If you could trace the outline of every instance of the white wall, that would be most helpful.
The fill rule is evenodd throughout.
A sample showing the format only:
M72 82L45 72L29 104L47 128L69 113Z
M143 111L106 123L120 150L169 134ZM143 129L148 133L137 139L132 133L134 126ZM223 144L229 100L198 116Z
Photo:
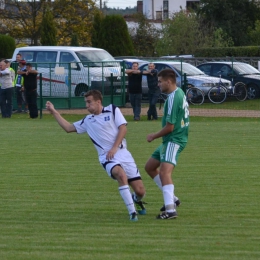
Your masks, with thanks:
M163 11L163 0L143 0L143 14L149 19L156 19L156 11ZM172 13L178 12L182 9L186 9L186 0L169 0L168 2L169 12L170 16Z

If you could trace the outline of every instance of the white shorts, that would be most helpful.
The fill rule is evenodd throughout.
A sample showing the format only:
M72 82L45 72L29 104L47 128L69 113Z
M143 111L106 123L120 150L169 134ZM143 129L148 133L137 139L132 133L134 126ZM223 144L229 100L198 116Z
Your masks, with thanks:
M99 157L100 164L101 164L111 178L115 179L114 178L112 174L112 169L116 166L121 166L124 170L127 176L129 182L136 180L141 179L140 173L134 160L134 159L131 154L127 149L123 148L124 149L119 149L114 156L115 157L111 160L106 160L106 154L103 155Z

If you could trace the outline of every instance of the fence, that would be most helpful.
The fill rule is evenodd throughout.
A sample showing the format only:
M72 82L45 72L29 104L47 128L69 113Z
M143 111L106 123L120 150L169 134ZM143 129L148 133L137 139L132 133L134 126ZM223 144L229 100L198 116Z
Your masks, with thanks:
M38 86L38 105L41 110L45 108L45 104L47 100L51 100L57 109L66 109L85 108L85 103L83 97L85 92L90 89L97 89L102 92L104 99L104 105L111 103L123 108L128 99L127 87L128 83L127 76L125 72L126 65L125 62L115 61L102 62L70 63L32 63L39 73ZM197 76L192 77L189 66L187 64L188 59L182 59L178 64L176 72L177 76L177 83L179 87L186 89L187 85L192 85L201 84L205 89L205 95L210 86L217 84L218 80L216 77L205 77L205 75ZM256 110L260 111L260 99L252 100L247 100L244 102L240 102L228 97L227 101L220 105L211 104L206 98L204 104L199 108L214 109L223 109L248 110ZM143 99L147 100L148 89L146 76L143 76ZM183 80L185 72L187 75L187 81ZM16 103L14 97L14 108L16 108ZM161 66L158 70L166 68ZM147 69L144 65L143 69Z

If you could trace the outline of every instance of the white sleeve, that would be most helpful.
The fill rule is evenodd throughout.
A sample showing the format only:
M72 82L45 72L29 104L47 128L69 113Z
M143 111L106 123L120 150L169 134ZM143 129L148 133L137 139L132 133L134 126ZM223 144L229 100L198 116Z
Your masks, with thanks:
M127 124L127 122L122 113L121 114L121 110L117 107L116 106L115 113L115 123L117 127L121 126L123 124Z
M73 124L75 127L78 134L87 133L87 127L86 127L87 125L85 121L86 119L87 121L87 117L86 117L81 120L73 123Z

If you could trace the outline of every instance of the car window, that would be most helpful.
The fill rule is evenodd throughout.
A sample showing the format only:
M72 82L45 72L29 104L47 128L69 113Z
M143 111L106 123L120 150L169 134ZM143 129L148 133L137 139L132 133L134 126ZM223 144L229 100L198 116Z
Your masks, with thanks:
M221 69L223 66L223 64L212 64L212 70L211 75L217 77L219 77Z
M211 64L205 64L197 67L206 74L209 75L211 74Z
M66 68L67 70L68 68L68 63L71 63L71 69L78 69L78 70L80 69L78 63L77 65L75 57L71 54L72 53L67 52L61 52L60 55L60 62L61 66Z
M225 77L230 76L232 73L232 68L229 67L231 66L229 66L225 64L225 65L222 66L220 70L221 70L221 75Z

